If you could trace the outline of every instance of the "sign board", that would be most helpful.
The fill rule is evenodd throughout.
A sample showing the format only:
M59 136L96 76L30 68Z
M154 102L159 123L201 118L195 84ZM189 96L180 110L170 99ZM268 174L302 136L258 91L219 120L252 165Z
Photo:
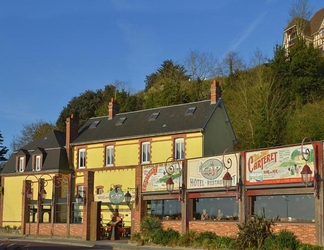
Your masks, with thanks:
M175 162L168 162L168 167L171 163L174 167L174 170L172 174L167 173L166 168L166 163L163 163L151 165L143 165L142 168L142 192L166 191L166 181L171 177L174 183L174 187L175 189L180 186L182 185L182 163L181 161L177 161Z
M112 203L117 204L121 203L124 199L124 194L121 190L117 188L117 189L112 190L109 194L109 198Z
M223 162L223 156L215 156L211 157L187 160L187 186L186 184L187 189L195 189L210 188L223 187L223 177L227 170L224 166L222 160ZM228 171L231 175L233 179L232 182L232 186L235 186L237 182L237 172L238 168L239 160L238 156L234 154L230 154L228 155L224 155L225 165L228 167L230 166L226 163L228 159L232 164Z
M303 160L301 149L301 146L295 146L289 147L270 149L262 150L261 151L247 152L245 160L246 160L246 185L280 184L291 183L301 183L301 172L305 164L305 160ZM306 149L308 149L310 153L307 163L311 170L314 172L314 153L312 145L303 145L304 156L306 152Z

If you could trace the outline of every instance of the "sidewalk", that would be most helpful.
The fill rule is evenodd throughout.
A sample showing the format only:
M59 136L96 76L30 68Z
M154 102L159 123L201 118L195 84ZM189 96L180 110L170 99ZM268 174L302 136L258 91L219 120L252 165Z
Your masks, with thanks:
M69 245L99 249L128 250L136 249L155 250L172 249L176 250L180 250L189 249L186 247L171 247L151 245L139 246L130 242L128 239L124 239L112 241L108 240L88 241L83 240L79 239L67 238L60 238L54 237L52 238L40 236L38 237L34 236L30 236L10 234L0 234L0 240L25 241L30 241L43 242L57 244ZM199 247L194 249L199 250Z

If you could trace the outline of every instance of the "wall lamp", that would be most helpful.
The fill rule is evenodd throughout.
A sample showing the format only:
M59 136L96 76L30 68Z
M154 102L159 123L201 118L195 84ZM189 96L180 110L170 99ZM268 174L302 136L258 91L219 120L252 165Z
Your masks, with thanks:
M31 188L28 188L26 192L26 196L28 200L31 200L33 196L33 194Z
M232 183L233 179L231 175L228 171L232 166L233 165L232 160L230 157L225 157L227 149L225 149L225 150L223 153L222 163L224 168L226 168L226 172L223 177L223 184L224 188L228 191L232 186ZM238 180L236 184L236 199L241 201L242 197L243 183L241 179L242 178L237 178ZM239 173L239 166L238 162L237 155L234 153L236 161L237 175L238 177Z
M311 160L311 156L313 157L314 169L314 176L313 180L314 188L314 197L320 198L319 197L320 182L323 181L323 180L319 174L318 171L317 167L316 154L314 146L312 140L306 137L302 140L301 148L301 152L303 160L305 160L305 164L301 172L301 180L305 185L307 188L310 183L311 185L312 177L312 171L307 163L307 162ZM312 156L311 151L309 148L304 148L304 144L307 139L311 144L313 152Z
M138 190L137 186L136 188L129 188L128 186L127 191L124 196L125 198L125 202L129 204L131 202L132 198L132 196L130 192L128 191L133 190L134 190L135 194L135 204L137 204L138 196Z
M32 200L33 196L32 187L34 185L32 184L37 182L39 186L40 191L39 191L38 195L38 199L44 200L46 197L47 193L45 189L45 188L48 184L48 180L47 180L43 178L45 175L48 176L45 174L38 177L35 175L27 175L25 179L26 182L28 180L30 181L30 185L26 191L26 197L28 200ZM36 180L34 181L32 181L28 179L31 177L32 177ZM49 176L51 181L52 181L52 177L48 175Z
M78 191L78 194L75 198L75 202L78 204L84 204L85 198L85 191Z
M167 179L166 184L166 188L169 193L172 193L174 189L174 184L173 179L178 178L179 178L178 185L179 183L179 188L178 186L179 192L179 201L180 201L184 202L185 198L185 191L186 189L182 179L182 170L181 166L180 161L175 160L174 161L172 157L170 157L166 160L165 167L165 173L169 175L170 177Z

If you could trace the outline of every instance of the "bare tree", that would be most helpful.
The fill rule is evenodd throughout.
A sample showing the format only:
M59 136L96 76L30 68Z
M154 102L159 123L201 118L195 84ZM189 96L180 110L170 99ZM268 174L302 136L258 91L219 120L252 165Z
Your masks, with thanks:
M197 79L203 80L207 78L212 78L216 76L215 74L217 65L217 61L211 53L202 53L197 50L194 50L189 52L185 60L184 64L190 76L191 81L192 80L199 80Z
M268 59L267 58L262 52L260 49L256 49L250 59L250 63L252 68L258 66L259 66L267 62Z
M242 58L239 54L238 52L232 51L230 52L228 52L222 60L222 63L219 65L218 70L219 74L222 76L230 76L237 73L242 70L246 69L246 66L243 59Z
M33 123L25 125L24 124L20 135L14 137L11 143L11 151L15 151L21 148L25 145L32 141L41 137L45 135L55 128L55 126L51 123L46 122L42 120L38 120Z
M304 31L306 23L310 20L310 19L313 14L313 10L310 8L308 0L297 0L291 7L288 12L289 16L288 23L292 22L293 20L295 23L297 28L298 34L300 34Z

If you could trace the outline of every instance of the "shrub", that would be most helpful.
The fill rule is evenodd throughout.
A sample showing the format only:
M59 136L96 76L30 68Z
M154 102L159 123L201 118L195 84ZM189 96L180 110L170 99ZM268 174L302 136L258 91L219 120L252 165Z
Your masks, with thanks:
M210 247L213 249L236 249L236 243L234 238L223 236L218 236L214 238L211 241Z
M283 249L297 250L300 244L300 241L299 241L294 233L287 230L281 230L277 236L275 238L276 241L278 246L278 250L279 249L285 250Z
M161 229L161 224L159 218L151 216L146 216L142 221L140 225L140 231L142 235L142 239L144 239L144 241L149 243L152 241L152 237L155 232L156 231L160 229Z
M299 250L323 250L324 248L324 247L320 246L313 245L309 244L301 244L299 248Z
M273 235L273 236L266 239L264 243L263 248L265 250L270 250L274 249L283 250L295 250L299 249L300 243L300 242L294 234L294 233L291 232L286 230L281 230L278 235Z
M159 229L155 231L155 232L152 236L152 241L153 243L165 246L174 246L178 245L179 240L180 236L179 232L176 231L170 228L169 228L166 230Z
M210 243L211 245L212 240L216 238L217 236L216 234L212 232L206 231L207 232L202 232L198 234L195 238L195 242L194 240L193 246L198 247L205 247L203 248L209 247Z
M180 236L179 243L180 246L193 246L194 244L195 239L197 236L197 232L193 231L194 230L190 230L184 234Z
M138 232L136 232L132 234L131 237L131 242L136 242L138 246L139 245L144 245L145 243L142 239L141 234Z
M238 225L239 232L236 241L238 248L241 249L252 248L261 249L262 246L266 238L271 237L272 235L272 228L271 228L274 224L274 220L272 219L270 220L265 218L264 214L260 215L262 216L253 215L243 223Z

